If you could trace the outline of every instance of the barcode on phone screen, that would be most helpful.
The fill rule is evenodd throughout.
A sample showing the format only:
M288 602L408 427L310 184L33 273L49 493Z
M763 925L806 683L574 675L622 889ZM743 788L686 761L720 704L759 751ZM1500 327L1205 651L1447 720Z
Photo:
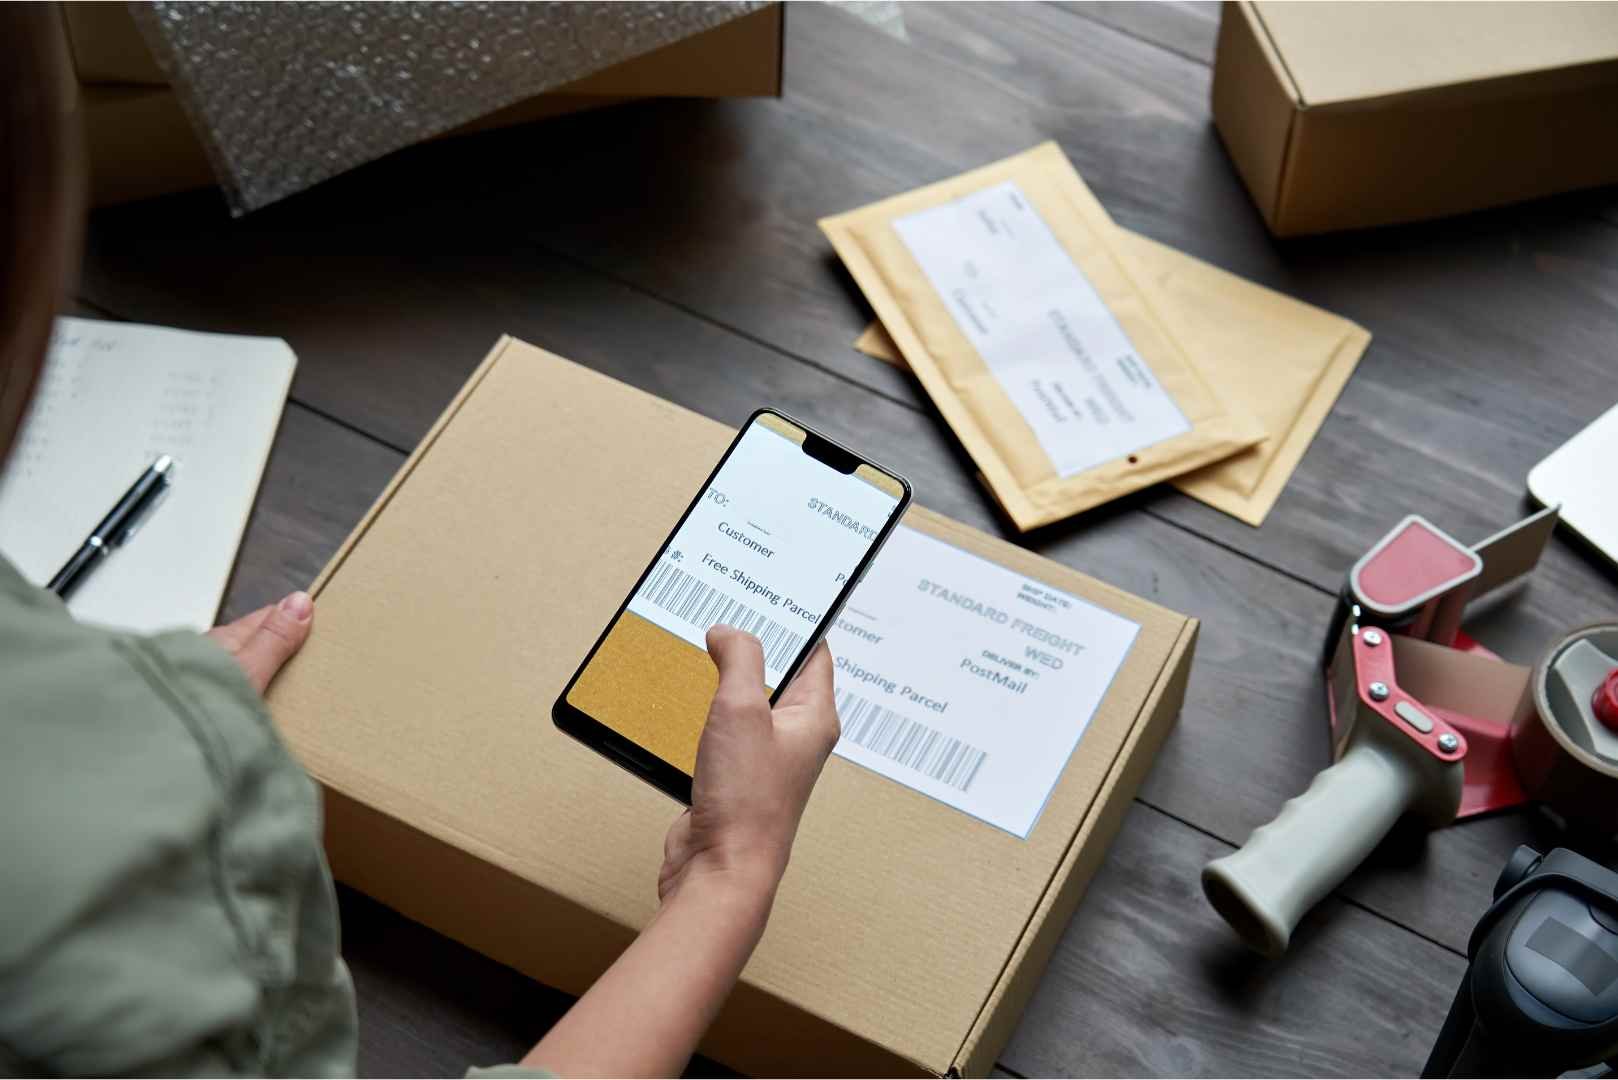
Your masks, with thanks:
M837 695L837 706L844 738L858 745L964 792L968 790L987 756L986 752L845 690Z
M782 671L802 646L804 638L743 603L681 570L665 559L660 561L642 588L640 596L654 605L704 631L720 623L748 632L758 638L764 651L767 668Z

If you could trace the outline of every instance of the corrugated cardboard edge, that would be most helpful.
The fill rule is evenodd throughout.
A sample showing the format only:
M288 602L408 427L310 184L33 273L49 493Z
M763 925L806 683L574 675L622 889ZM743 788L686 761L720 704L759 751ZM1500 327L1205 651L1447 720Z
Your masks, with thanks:
M1172 728L1183 705L1200 624L1196 618L1187 618L1175 645L1128 738L1121 745L1108 774L1052 877L1051 882L956 1058L953 1074L970 1077L987 1076L1014 1030L1078 904L1108 851L1140 786L1155 761L1162 742Z
M1262 23L1260 15L1247 0L1228 0L1222 5L1211 92L1211 108L1215 127L1271 233L1286 235L1282 214L1286 179L1303 107L1297 87Z

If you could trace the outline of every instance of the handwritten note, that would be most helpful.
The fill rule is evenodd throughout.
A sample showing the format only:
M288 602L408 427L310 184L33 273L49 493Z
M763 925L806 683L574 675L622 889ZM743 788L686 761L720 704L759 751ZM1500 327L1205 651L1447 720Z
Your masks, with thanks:
M214 621L258 487L296 363L292 350L280 339L197 333L150 326L61 318L33 404L0 480L0 550L30 582L45 583L142 471L161 453L176 458L172 488L130 541L107 559L75 593L69 607L82 620L145 632L172 627L206 628Z

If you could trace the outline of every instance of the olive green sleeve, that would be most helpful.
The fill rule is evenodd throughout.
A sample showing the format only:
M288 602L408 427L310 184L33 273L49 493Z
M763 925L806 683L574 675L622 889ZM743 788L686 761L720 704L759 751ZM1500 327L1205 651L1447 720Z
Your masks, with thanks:
M0 1070L45 1074L206 1075L353 1075L357 1030L352 987L340 957L334 889L321 852L318 790L280 743L259 700L230 657L206 638L187 632L142 639L78 625L52 596L27 586L0 560L0 858Z

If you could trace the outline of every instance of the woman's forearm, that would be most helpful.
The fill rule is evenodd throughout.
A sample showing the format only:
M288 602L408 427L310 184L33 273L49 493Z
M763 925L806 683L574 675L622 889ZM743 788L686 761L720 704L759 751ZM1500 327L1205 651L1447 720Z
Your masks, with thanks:
M635 941L522 1061L524 1065L544 1068L562 1076L678 1076L730 992L762 934L774 893L774 877L716 874L688 879L671 895Z
M834 700L834 663L824 643L818 647L772 709L764 679L764 655L756 638L721 624L709 630L705 644L718 672L718 685L699 744L690 808L669 827L657 887L663 905L638 938L524 1059L523 1064L567 1076L668 1076L680 1073L726 999L761 936L809 796L840 731Z

